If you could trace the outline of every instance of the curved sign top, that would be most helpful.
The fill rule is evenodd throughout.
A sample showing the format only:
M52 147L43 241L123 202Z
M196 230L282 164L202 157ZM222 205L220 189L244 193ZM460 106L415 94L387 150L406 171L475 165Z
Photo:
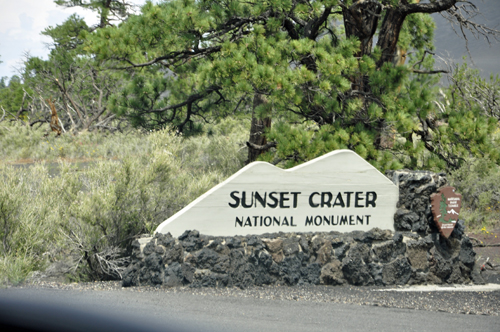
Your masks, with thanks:
M213 188L158 226L155 232L170 233L177 237L187 230L198 230L201 234L219 236L247 235L280 232L327 232L331 231L348 232L356 230L367 231L376 227L394 231L394 216L399 195L398 187L375 168L354 152L350 150L337 150L290 169L284 170L265 162L254 162L246 166L223 182Z

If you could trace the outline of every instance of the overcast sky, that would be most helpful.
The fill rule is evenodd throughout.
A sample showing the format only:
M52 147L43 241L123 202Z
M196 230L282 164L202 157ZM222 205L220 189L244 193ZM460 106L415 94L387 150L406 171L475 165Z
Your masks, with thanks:
M49 26L60 24L68 17L75 12L86 19L88 25L97 24L97 17L90 11L74 8L64 8L56 6L52 0L0 0L0 60L4 62L0 64L0 77L16 75L16 69L21 67L24 54L28 52L33 56L47 57L48 51L45 44L51 40L39 33ZM467 55L464 41L454 34L450 26L439 16L435 16L438 26L436 33L436 45L438 54L449 57L456 61L460 60L463 55ZM496 74L500 73L500 43L496 42L490 47L482 40L478 41L472 40L470 47L475 63L482 71L483 76L489 76L490 71ZM485 23L492 27L500 28L500 0L487 0L483 2L475 0L484 15L475 19L478 22ZM137 4L144 4L146 0L130 0Z
M20 68L24 56L28 51L30 55L47 58L48 50L45 44L51 41L51 39L39 33L50 26L54 26L62 23L71 15L76 12L80 17L84 17L88 25L92 25L98 22L97 16L91 11L78 8L65 8L56 5L53 0L0 0L0 61L4 61L0 65L0 77L7 76L9 77L17 73L16 68ZM130 0L128 1L137 4L144 4L147 0Z

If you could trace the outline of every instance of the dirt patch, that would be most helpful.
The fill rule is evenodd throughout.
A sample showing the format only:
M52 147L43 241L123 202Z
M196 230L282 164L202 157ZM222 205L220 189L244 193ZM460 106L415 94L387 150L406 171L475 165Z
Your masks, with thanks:
M480 231L472 232L468 234L472 241L478 258L482 260L485 260L489 258L489 262L493 264L500 265L500 228L497 228L491 231Z
M476 258L482 272L481 273L485 282L496 283L500 283L500 228L496 228L492 230L485 230L485 229L468 233L469 238L471 239L474 246L474 250L477 254Z

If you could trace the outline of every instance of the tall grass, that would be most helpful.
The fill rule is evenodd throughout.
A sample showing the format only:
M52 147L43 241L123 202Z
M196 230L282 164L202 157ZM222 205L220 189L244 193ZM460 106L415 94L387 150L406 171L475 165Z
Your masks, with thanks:
M463 195L463 202L461 216L466 222L466 225L471 229L476 231L484 227L489 228L496 228L500 226L500 166L491 163L486 159L480 159L478 160L471 160L464 165L458 170L452 173L450 177L450 183L455 186L457 191Z
M222 181L242 167L245 156L244 143L246 139L248 124L228 119L207 128L207 134L195 137L183 138L166 130L148 133L133 132L126 135L119 134L107 136L97 133L85 133L75 136L43 137L44 129L31 130L15 124L3 128L0 149L5 157L0 164L0 271L0 283L18 283L25 279L30 272L43 269L53 262L71 257L72 266L67 272L69 278L82 280L118 278L127 262L127 249L133 239L143 233L151 233L160 223L216 184ZM84 158L90 147L97 152L87 158L92 161L82 168L68 161L68 158ZM19 167L13 164L20 159L39 160L29 167ZM54 176L45 160L58 163L58 174ZM63 158L47 146L59 147L69 152Z

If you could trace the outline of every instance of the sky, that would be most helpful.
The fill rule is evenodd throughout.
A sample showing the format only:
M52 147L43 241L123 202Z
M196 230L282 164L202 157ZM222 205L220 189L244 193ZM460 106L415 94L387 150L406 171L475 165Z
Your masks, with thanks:
M75 12L84 18L89 26L97 23L97 16L90 11L76 8L65 8L57 6L52 0L0 0L0 62L0 77L6 76L10 77L17 73L17 69L21 68L24 56L28 53L32 56L47 58L48 50L46 45L51 39L39 33L49 26L60 24ZM435 42L437 55L456 61L461 61L462 56L468 56L464 40L455 34L449 24L438 15L434 15L437 25ZM476 40L469 36L472 59L484 77L489 77L490 73L500 74L500 43L494 41L490 47L484 40ZM476 17L476 21L500 29L500 0L474 0L484 16ZM146 0L128 0L139 5L144 4Z
M73 8L65 8L56 5L53 0L0 0L0 59L3 63L0 64L0 77L16 75L18 71L26 54L28 53L32 56L38 56L46 59L49 52L46 44L52 40L45 36L41 35L41 32L50 26L54 26L62 23L71 15L75 13L84 18L89 26L98 23L97 15L91 11L75 7ZM139 5L144 4L147 0L129 0L129 2Z

